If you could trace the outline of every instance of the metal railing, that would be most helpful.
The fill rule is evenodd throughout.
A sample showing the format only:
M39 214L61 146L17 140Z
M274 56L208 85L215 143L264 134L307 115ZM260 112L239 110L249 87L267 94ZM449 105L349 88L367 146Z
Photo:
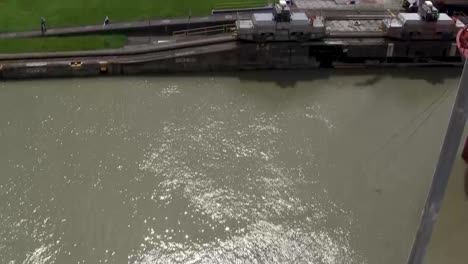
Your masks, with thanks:
M444 140L435 171L433 175L432 181L423 211L420 219L420 223L413 243L411 252L407 262L409 264L421 264L426 263L425 258L431 238L432 233L442 205L444 195L461 140L468 115L468 64L466 61L459 84L457 93L449 121L448 127L446 131Z
M233 24L228 24L212 26L199 28L188 29L176 31L173 32L173 36L191 36L206 35L217 34L228 33L232 33L236 32L236 27L235 23L231 23Z
M465 24L468 24L468 17L464 12L460 11L454 11L453 16L455 17Z

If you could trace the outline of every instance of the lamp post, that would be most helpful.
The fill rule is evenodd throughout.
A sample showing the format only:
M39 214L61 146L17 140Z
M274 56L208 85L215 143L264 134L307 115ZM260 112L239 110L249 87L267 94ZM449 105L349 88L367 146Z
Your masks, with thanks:
M191 17L192 13L190 8L189 10L188 21L187 26L186 35L188 35L188 32L190 28Z
M151 19L149 16L148 21L148 36L149 44L151 44Z

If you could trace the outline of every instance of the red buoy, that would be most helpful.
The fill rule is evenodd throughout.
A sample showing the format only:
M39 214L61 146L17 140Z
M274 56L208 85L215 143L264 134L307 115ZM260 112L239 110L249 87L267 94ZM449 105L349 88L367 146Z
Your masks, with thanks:
M456 41L458 49L461 55L464 59L468 58L468 27L466 27L462 29L457 33Z

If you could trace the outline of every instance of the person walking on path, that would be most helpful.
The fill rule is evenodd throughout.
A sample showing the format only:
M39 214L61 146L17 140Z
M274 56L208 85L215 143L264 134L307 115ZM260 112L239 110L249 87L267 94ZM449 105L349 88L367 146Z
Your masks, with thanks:
M47 30L46 23L46 21L44 17L41 17L41 31L43 35Z
M104 21L103 26L105 26L109 25L110 21L108 16L107 15Z

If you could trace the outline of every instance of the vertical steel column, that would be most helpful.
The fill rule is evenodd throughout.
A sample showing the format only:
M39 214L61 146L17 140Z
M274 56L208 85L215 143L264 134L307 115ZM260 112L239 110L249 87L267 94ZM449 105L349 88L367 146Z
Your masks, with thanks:
M417 232L407 264L423 264L434 226L438 217L442 203L444 194L449 178L454 161L456 157L461 138L463 133L467 117L468 109L468 59L465 63L457 94L444 140L432 181L429 192Z

